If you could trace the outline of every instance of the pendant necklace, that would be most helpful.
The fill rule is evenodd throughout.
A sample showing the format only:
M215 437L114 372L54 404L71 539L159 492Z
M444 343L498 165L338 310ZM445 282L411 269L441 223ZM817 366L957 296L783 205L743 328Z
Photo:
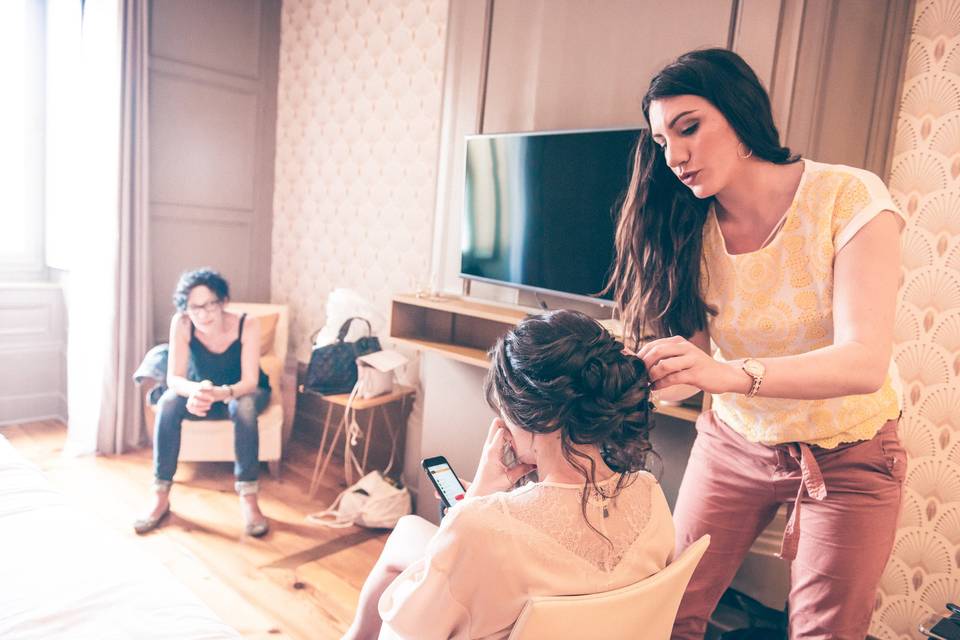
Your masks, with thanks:
M603 518L609 518L609 505L610 499L603 490L598 487L591 492L591 495L588 501L593 505L599 507L602 511Z

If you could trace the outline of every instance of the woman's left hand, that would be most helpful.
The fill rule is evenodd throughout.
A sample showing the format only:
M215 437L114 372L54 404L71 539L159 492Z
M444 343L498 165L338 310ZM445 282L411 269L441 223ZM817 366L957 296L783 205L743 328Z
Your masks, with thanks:
M504 444L508 442L508 431L501 418L495 418L491 423L483 449L475 478L468 488L466 493L467 497L482 496L508 490L522 477L537 468L533 465L518 463L508 469L500 459Z
M718 361L685 338L675 336L651 341L643 345L636 355L644 361L654 390L661 390L679 384L692 385L708 393L745 392L749 389L750 377L734 364Z

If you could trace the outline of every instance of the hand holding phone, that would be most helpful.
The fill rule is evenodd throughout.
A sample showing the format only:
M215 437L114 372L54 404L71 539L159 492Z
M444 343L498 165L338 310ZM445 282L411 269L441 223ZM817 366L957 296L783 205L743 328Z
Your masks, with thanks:
M466 489L444 456L437 456L422 460L422 465L444 504L448 508L466 496Z

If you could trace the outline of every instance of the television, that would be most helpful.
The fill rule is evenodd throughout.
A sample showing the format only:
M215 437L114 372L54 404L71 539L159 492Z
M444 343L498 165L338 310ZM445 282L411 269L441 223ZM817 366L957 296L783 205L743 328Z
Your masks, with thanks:
M466 174L461 239L461 278L590 300L610 305L611 295L596 297L606 284L614 258L614 236L618 210L628 184L639 129L477 135L466 138Z

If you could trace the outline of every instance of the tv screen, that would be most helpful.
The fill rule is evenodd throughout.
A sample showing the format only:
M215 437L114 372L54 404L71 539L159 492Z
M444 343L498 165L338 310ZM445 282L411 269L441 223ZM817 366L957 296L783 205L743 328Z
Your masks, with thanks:
M628 184L634 150L640 129L547 133L483 135L467 137L465 198L461 248L461 277L580 297L592 297L603 289L613 263L616 212Z

